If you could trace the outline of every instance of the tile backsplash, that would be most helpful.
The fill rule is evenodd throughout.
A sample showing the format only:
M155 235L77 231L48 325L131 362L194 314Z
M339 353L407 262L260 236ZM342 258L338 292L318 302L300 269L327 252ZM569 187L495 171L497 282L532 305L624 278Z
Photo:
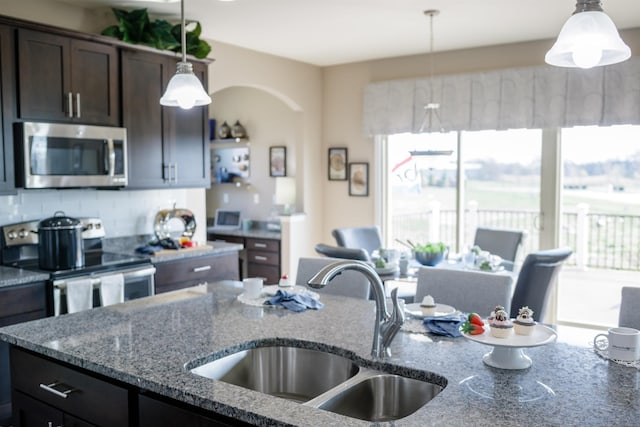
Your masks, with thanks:
M153 234L153 221L157 212L162 209L172 208L175 202L177 207L185 207L187 202L187 190L179 189L136 191L115 191L88 189L66 190L18 190L18 195L0 196L0 225L25 221L38 220L50 217L57 211L63 211L67 216L76 217L98 217L102 219L107 237L116 237L149 234Z

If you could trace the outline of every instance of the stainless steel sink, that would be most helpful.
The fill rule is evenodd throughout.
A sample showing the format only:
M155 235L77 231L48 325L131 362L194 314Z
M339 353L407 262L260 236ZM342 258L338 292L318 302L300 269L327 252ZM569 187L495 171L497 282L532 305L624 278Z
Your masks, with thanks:
M283 346L269 346L249 349L232 354L192 369L191 372L204 377L225 382L256 391L301 402L305 402L344 382L358 373L359 369L355 363L344 357L331 353L295 347Z
M438 385L420 380L390 374L375 372L362 372L362 376L367 378L355 378L352 385L329 398L316 407L335 413L372 422L380 422L397 420L413 413L433 399L443 389Z
M349 358L328 352L289 346L264 346L240 351L194 367L192 362L186 365L190 372L207 378L224 382L271 395L295 401L304 405L371 422L393 421L410 415L432 400L446 385L446 378L436 377L437 384L421 379L412 378L366 367L361 367ZM423 376L424 372L416 370L417 376ZM403 375L411 370L404 369Z

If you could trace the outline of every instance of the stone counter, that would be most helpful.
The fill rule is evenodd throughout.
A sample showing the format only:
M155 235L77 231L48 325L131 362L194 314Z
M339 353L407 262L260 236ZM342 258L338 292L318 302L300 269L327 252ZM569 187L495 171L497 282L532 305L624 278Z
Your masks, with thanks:
M326 304L322 310L294 313L283 309L254 307L242 304L236 298L241 291L235 281L188 289L79 313L25 323L0 329L0 338L16 345L162 395L257 425L328 425L370 426L367 423L194 375L185 370L184 364L256 340L303 340L313 346L333 346L356 358L369 362L375 309L373 301L338 298L323 294L320 299ZM560 330L558 342L525 350L534 362L529 369L513 371L491 368L481 361L490 347L461 338L444 338L402 331L391 345L393 355L387 362L393 365L426 371L425 376L445 376L448 385L431 402L413 414L390 425L401 426L523 426L594 425L623 426L636 425L640 416L640 374L637 369L619 365L601 358L592 351L586 338L578 346L564 342L565 334Z
M48 280L49 275L44 273L35 272L18 268L0 266L0 288L19 285Z

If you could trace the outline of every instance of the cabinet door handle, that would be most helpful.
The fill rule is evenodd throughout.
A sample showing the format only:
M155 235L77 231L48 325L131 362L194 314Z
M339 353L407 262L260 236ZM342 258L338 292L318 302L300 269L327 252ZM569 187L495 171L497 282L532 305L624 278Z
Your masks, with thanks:
M79 118L81 117L81 108L80 97L80 93L76 93L76 117Z
M177 163L173 163L174 172L173 176L173 180L174 184L177 184L178 182L178 165Z
M268 258L263 256L255 255L254 258L255 260L262 261L267 261Z
M254 247L259 248L266 248L267 246L266 244L262 243L254 243Z
M202 266L193 268L193 272L201 272L210 270L212 267L209 265L205 265L207 266Z
M49 384L44 384L40 383L39 386L43 389L51 393L63 398L67 398L69 394L75 391L74 389L70 388L66 390L62 391L57 390L53 387L55 387L61 384L62 383L56 382Z
M68 107L68 111L67 113L68 117L73 118L73 94L70 92L69 91L67 95Z

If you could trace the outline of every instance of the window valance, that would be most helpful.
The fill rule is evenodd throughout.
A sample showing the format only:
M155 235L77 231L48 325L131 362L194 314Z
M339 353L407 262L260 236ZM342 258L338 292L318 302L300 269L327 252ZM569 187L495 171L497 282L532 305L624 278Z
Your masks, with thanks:
M430 83L429 78L386 81L367 84L364 95L364 130L366 135L379 135L409 132L419 132L425 116L425 105L430 102L440 103L439 114L442 127L447 131L466 130L502 130L512 128L546 128L594 125L640 124L640 57L632 57L628 61L618 64L586 70L546 66L508 69L489 72L434 77Z

